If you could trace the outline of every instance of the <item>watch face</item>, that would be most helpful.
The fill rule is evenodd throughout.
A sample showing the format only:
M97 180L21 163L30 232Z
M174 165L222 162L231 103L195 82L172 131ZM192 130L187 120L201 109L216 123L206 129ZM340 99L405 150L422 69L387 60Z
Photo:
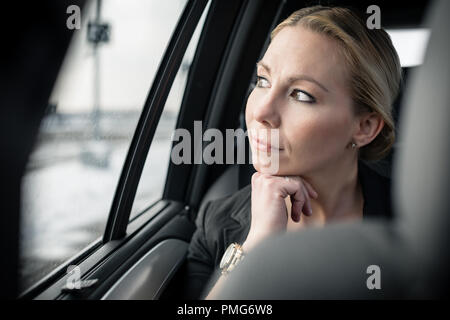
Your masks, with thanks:
M229 264L233 256L235 251L235 247L234 244L231 244L227 249L224 254L221 260L220 264L220 268L222 268Z

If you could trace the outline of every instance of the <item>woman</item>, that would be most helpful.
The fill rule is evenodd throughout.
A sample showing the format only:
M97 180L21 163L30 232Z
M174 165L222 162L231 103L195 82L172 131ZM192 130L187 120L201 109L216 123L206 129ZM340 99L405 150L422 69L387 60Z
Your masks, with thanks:
M208 203L197 218L197 229L190 244L187 262L187 297L198 298L201 292L214 299L214 293L226 279L225 275L220 276L218 282L210 281L211 275L221 265L222 275L231 271L247 252L270 236L284 232L295 231L311 226L320 226L337 221L358 221L369 217L390 216L390 181L380 176L360 161L381 159L390 149L394 141L395 133L391 110L401 82L401 69L398 56L385 30L368 30L363 21L347 8L315 6L296 11L274 29L271 35L271 42L262 59L257 64L257 83L247 101L246 121L249 132L277 131L279 139L273 141L249 134L252 151L278 154L278 172L267 172L264 163L257 159L253 164L257 172L252 176L252 183L232 196ZM209 282L214 288L204 286Z

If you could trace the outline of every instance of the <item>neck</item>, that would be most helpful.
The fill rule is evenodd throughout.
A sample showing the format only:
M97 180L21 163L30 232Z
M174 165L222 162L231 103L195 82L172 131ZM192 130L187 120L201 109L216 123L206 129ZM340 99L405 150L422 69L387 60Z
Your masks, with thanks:
M350 160L335 163L327 168L322 168L315 172L301 176L312 185L319 195L317 199L310 199L313 212L313 216L308 217L303 214L299 225L323 225L331 221L351 219L362 217L362 194L358 179L358 163L356 158Z

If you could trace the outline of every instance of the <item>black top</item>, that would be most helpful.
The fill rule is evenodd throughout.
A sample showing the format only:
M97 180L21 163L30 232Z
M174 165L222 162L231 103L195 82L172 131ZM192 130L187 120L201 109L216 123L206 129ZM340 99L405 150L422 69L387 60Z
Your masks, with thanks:
M251 184L229 196L208 202L200 211L196 220L197 228L192 238L188 251L184 280L183 297L191 299L198 299L203 292L209 290L206 285L217 268L226 249L232 242L243 243L246 239L249 231L251 218ZM363 219L383 217L392 218L390 190L390 179L383 177L360 161L358 165L358 177L361 185L364 200L363 213ZM211 280L210 285L215 284ZM220 274L216 272L215 277Z

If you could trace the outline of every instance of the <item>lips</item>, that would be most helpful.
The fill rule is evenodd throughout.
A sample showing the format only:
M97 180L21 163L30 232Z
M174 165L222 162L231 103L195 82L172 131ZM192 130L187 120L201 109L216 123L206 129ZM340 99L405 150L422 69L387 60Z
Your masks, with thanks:
M277 145L273 145L262 138L265 136L263 135L260 136L256 134L250 134L249 136L252 146L257 149L261 151L268 152L275 151L279 151L283 150L283 149L276 146Z

